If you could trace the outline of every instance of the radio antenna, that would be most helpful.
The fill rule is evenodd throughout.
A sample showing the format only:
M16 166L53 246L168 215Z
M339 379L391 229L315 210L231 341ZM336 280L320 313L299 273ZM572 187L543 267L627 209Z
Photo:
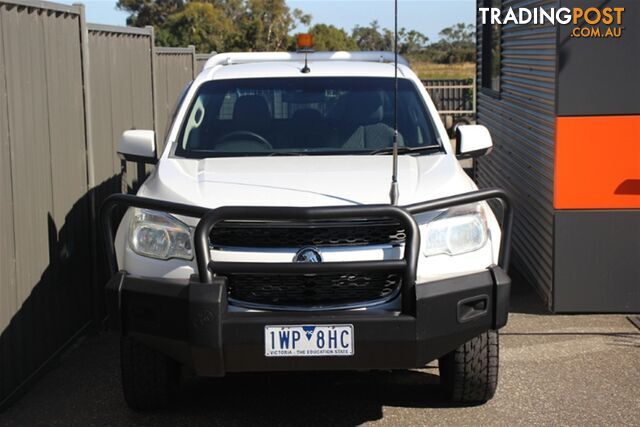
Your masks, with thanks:
M397 177L398 169L398 0L394 0L394 122L393 137L392 156L393 160L391 185L390 192L390 201L391 205L397 205L399 196Z

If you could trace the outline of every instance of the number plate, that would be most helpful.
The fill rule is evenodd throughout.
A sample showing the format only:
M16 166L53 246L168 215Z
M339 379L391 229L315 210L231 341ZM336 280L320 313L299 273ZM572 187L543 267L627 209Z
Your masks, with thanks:
M353 325L288 325L276 326L276 325L265 326L265 357L303 357L326 356L350 356L354 354L354 342Z

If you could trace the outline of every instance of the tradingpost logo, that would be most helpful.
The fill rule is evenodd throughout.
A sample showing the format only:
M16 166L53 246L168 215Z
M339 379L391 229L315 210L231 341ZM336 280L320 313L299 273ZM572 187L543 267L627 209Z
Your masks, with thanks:
M571 37L578 38L621 38L624 30L623 19L625 8L621 7L555 8L509 8L503 11L499 8L491 7L480 7L479 11L483 24L498 25L514 24L519 25L572 25Z

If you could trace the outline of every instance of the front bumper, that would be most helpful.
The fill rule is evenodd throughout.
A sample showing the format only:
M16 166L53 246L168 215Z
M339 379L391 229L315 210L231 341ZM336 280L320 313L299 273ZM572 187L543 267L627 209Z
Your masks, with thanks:
M488 189L400 207L383 205L316 207L224 207L209 209L126 195L113 195L106 200L101 211L107 260L114 275L106 287L108 312L113 326L130 336L194 369L199 376L220 376L228 372L301 370L386 369L421 367L485 331L502 327L507 321L510 280L503 269L508 265L510 234L513 214L507 193L499 189ZM390 260L311 263L213 262L208 248L212 229L226 220L243 221L289 221L348 220L363 219L394 219L402 224L406 236L402 258ZM392 272L402 276L400 292L402 306L399 312L369 310L232 312L228 308L227 277L237 272L256 275L309 275L351 272ZM420 243L418 226L413 216L420 213L488 200L497 198L503 205L503 229L499 265L475 274L420 284L415 283ZM188 280L173 280L132 276L123 271L117 272L111 214L117 205L157 210L200 218L194 233L194 248L199 273ZM354 354L347 357L266 357L264 338L266 325L319 325L353 324Z
M368 310L320 312L230 312L227 305L226 278L214 278L211 283L202 283L194 276L192 280L170 280L136 277L121 271L112 278L106 288L108 309L111 326L190 367L200 376L220 376L228 372L311 370L355 370L417 368L449 352L475 336L490 329L498 329L506 324L511 280L500 267L494 267L479 273L415 285L415 314L407 314ZM346 357L310 357L276 358L265 356L264 327L268 325L296 325L351 324L354 328L354 355Z

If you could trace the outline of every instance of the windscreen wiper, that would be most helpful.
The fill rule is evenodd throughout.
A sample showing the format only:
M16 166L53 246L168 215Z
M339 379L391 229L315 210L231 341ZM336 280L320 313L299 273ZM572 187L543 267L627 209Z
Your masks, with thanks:
M424 152L428 152L441 151L441 145L427 145L429 146L413 147L405 147L407 146L398 147L398 154L420 153ZM393 147L387 147L375 150L367 154L372 155L391 154L393 151Z

